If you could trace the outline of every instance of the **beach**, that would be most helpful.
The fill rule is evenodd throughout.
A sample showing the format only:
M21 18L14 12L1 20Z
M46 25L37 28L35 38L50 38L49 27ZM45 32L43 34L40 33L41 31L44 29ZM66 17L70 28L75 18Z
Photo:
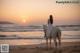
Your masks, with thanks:
M56 49L56 48L53 47L54 42L52 45L52 48L47 49L46 44L44 43L39 44L25 45L20 45L10 46L10 53L80 53L80 42L62 42L61 45L61 47Z

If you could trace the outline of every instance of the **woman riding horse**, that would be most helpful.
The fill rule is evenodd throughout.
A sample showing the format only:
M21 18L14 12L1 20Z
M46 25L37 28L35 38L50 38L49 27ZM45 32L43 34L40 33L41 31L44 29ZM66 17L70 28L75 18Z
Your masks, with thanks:
M61 43L61 30L58 28L53 26L53 19L52 15L50 15L50 19L48 19L48 25L43 25L45 35L47 47L48 45L48 40L50 40L50 49L51 47L51 41L53 38L55 45L56 48L57 46L57 38L59 42L59 47Z

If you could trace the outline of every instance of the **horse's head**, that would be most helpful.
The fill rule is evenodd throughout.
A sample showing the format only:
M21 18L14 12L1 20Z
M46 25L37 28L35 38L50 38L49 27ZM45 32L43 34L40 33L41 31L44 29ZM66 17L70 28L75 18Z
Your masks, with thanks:
M47 31L47 25L43 25L44 37L46 37L47 33L46 35Z
M46 30L47 30L47 25L43 25L43 29Z

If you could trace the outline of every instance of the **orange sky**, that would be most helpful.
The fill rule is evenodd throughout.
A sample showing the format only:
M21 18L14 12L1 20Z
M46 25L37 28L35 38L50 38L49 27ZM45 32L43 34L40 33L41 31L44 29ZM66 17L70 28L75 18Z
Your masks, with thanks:
M54 23L57 24L79 24L80 18L80 14L79 10L80 8L80 4L60 4L56 3L56 0L0 0L0 21L9 21L19 24L26 24L27 25L32 24L30 25L35 24L41 25L47 23L47 19L48 19L50 14L52 14L54 18Z

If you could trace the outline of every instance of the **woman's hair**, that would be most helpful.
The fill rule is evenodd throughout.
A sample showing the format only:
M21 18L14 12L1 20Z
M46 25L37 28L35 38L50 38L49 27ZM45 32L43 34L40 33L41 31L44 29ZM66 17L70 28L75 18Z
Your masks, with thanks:
M53 24L53 16L51 15L50 14L49 19L50 23Z

